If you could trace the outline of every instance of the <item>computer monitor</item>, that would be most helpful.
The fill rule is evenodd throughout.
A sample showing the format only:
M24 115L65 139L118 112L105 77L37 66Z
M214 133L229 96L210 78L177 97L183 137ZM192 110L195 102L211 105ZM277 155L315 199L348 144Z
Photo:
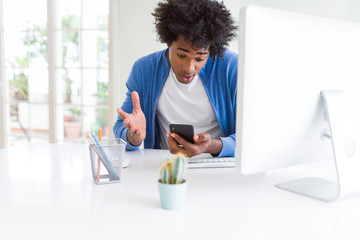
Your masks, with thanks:
M259 6L248 6L240 10L239 56L237 106L236 145L235 156L236 166L244 174L253 174L283 167L321 160L335 160L339 182L335 183L318 178L297 180L277 186L279 187L323 200L330 201L360 192L360 147L359 143L360 107L360 24L307 15Z

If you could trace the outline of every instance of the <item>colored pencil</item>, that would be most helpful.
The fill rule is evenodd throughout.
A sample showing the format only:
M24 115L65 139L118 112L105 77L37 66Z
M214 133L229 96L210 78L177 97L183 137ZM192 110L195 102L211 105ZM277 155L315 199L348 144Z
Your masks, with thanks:
M100 180L100 157L98 157L97 173L97 177L96 181L99 182ZM101 144L101 128L99 128L99 131L98 136L100 144Z

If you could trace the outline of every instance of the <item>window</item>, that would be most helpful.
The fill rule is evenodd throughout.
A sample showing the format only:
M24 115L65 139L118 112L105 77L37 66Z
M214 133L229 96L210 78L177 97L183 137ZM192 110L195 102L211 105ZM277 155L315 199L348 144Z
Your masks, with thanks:
M8 139L11 143L17 140L46 139L49 120L48 113L47 99L48 91L48 66L46 56L46 0L37 0L33 2L3 0L3 14L4 64L4 75L6 91L5 102L6 100L6 111L8 123L7 130ZM31 3L39 6L32 11L26 11ZM17 8L21 4L23 8Z
M1 64L3 69L3 85L5 89L5 96L2 103L5 110L6 128L4 134L7 140L7 145L12 145L24 141L83 142L86 131L102 128L105 135L109 135L108 130L108 111L109 101L108 97L109 75L109 32L108 28L109 10L109 2L92 0L2 0L2 29L1 36L3 41L2 48L4 59Z

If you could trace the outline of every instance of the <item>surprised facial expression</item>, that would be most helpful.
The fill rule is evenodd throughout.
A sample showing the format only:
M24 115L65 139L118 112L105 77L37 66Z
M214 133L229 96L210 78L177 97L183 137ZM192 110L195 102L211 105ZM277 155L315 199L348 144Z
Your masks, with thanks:
M168 55L171 67L175 74L177 79L180 83L187 84L191 82L198 73L205 65L209 57L210 52L209 51L209 47L205 48L200 48L188 41L186 41L183 35L179 35L176 41L173 41L169 47L169 55Z

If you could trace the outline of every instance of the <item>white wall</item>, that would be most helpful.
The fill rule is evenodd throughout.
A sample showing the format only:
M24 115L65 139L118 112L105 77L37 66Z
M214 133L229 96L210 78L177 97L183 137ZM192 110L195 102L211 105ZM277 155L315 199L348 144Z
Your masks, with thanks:
M120 0L120 24L119 22L120 30L120 42L118 43L120 46L120 65L114 67L119 67L121 84L120 95L120 102L122 103L125 97L126 89L125 83L127 79L133 64L138 58L159 50L166 48L166 45L157 41L157 36L155 32L154 22L154 18L151 14L156 6L158 0Z
M166 48L165 44L160 44L157 40L154 24L154 18L151 14L156 5L159 0L120 0L120 24L119 22L121 39L119 43L120 47L120 56L121 56L119 68L121 77L119 79L121 88L120 93L121 103L124 98L126 90L125 83L135 60L152 52ZM223 0L225 4L232 13L234 18L238 19L239 12L240 8L248 4L255 4L288 10L313 15L357 22L360 22L360 1L356 0ZM230 44L230 49L237 51L237 39Z
M238 19L239 13L240 8L244 6L249 4L253 4L276 8L312 15L349 21L360 22L360 0L223 0L225 4L231 12L234 18ZM237 45L237 41L233 41L230 45L230 49L237 51L238 47Z

